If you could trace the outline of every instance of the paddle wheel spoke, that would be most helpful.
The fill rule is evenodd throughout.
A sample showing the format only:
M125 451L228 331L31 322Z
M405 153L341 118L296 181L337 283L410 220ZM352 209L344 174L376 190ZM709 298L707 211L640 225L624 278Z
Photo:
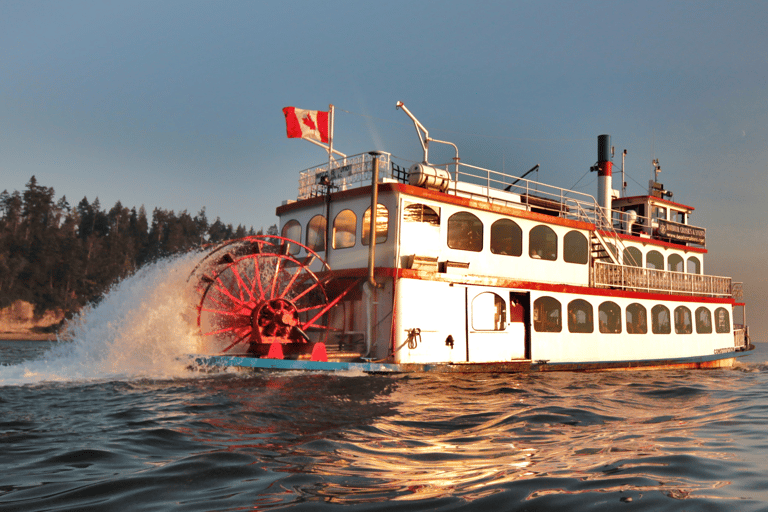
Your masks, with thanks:
M254 296L251 293L249 288L243 279L237 267L233 267L233 273L237 279L238 287L240 293L240 297L241 301L245 301L245 297L243 293L243 290L247 291L250 296L250 300L255 300Z

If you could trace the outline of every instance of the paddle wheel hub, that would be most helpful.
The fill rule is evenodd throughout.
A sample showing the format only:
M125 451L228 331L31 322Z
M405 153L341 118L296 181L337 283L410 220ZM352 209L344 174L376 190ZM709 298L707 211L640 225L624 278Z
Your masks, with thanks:
M298 308L291 302L285 299L280 298L263 302L252 310L252 328L256 336L256 341L260 343L272 342L276 341L282 343L307 341L294 328L298 326L300 322Z

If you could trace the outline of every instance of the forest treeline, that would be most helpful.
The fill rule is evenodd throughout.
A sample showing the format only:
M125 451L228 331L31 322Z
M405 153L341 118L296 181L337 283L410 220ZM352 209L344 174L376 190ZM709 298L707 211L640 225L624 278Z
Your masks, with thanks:
M92 203L85 197L75 206L70 205L65 196L55 200L53 188L41 186L33 175L23 192L4 190L0 195L0 309L22 299L34 305L36 315L51 310L63 310L68 316L101 296L113 283L131 274L143 265L158 258L189 250L209 243L261 233L240 225L224 224L218 217L211 223L207 218L205 208L193 216L185 211L178 213L155 207L150 218L142 205L139 209L124 207L119 200L109 211L102 208L97 197ZM271 226L268 232L277 231L276 226Z

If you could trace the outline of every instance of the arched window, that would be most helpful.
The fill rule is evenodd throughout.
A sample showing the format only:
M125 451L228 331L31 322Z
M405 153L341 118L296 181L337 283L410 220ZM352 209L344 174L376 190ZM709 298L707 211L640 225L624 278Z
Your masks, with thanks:
M403 214L403 220L407 222L416 222L425 223L434 226L439 227L440 223L440 218L439 213L429 206L418 203L406 205Z
M447 227L447 242L449 247L453 249L477 252L481 252L483 245L483 225L479 218L473 214L468 212L457 212L449 217Z
M322 215L315 215L309 222L307 226L306 240L305 245L309 248L315 251L325 251L326 247L326 218Z
M712 316L711 312L708 308L704 307L700 307L696 309L695 317L696 321L696 329L697 333L702 334L709 334L713 332L712 325Z
M675 323L675 334L691 334L693 329L690 309L684 306L679 306L674 309Z
M652 308L651 318L652 320L652 330L653 334L670 334L671 330L670 313L668 308L662 305L657 305Z
M628 334L645 334L648 332L647 321L647 311L645 307L638 303L633 303L626 307L626 329Z
M573 230L569 232L564 236L563 245L563 257L565 262L581 264L587 264L589 257L588 242L586 237L578 231Z
M356 215L352 210L346 209L335 216L333 227L333 249L339 249L353 247L356 241Z
M730 333L730 316L728 310L724 308L720 307L715 310L716 333Z
M642 252L638 248L634 247L627 247L623 252L623 264L627 266L643 267L643 259Z
M607 301L600 304L598 311L599 332L603 333L621 333L621 308L615 302Z
M302 228L300 223L296 220L292 219L287 222L283 227L281 232L281 236L295 241L301 243ZM289 251L290 254L297 254L302 248L298 245L291 244Z
M380 244L386 242L388 235L388 210L383 204L377 204L375 224L376 240L376 244ZM369 245L370 241L369 238L371 209L369 206L363 215L361 241L363 245Z
M687 259L687 273L694 274L701 274L701 265L700 260L696 257L692 256Z
M568 328L571 333L591 333L594 331L593 316L593 308L591 304L585 300L581 299L575 299L568 304Z
M646 268L660 270L664 270L664 257L660 252L655 250L650 250L646 255Z
M534 329L538 332L562 332L561 303L552 297L545 296L539 298L534 301Z
M501 219L493 223L491 227L490 249L492 253L497 254L515 256L521 256L522 252L522 229L514 221L507 219Z
M557 235L551 228L545 225L537 225L529 232L529 257L536 259L555 261L557 258Z
M669 255L668 260L668 271L680 272L684 272L684 264L682 256L673 253Z
M504 299L495 293L487 292L483 292L476 296L472 301L472 329L480 331L503 331L506 327L506 305Z

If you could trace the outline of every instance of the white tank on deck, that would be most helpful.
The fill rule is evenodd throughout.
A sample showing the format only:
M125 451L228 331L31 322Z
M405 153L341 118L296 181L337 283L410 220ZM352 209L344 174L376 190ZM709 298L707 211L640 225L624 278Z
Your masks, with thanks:
M448 189L451 179L448 171L430 166L423 163L414 163L409 170L409 184L433 190L444 192Z

